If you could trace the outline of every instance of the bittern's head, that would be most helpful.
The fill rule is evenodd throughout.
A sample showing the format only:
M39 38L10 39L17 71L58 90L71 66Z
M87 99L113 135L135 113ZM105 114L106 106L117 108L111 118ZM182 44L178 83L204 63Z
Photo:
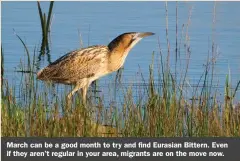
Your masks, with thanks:
M114 40L110 42L108 46L111 51L116 50L114 49L118 50L122 50L124 51L129 50L134 47L137 43L138 42L143 38L149 36L154 35L154 33L150 32L128 32L130 33L125 33L120 35L114 39Z

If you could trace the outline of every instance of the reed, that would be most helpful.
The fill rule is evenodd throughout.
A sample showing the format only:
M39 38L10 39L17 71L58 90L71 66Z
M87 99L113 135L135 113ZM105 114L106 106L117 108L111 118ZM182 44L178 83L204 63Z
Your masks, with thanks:
M4 72L4 57L2 43L1 46L1 94L3 94L3 87L2 84L3 86Z
M25 50L27 57L27 63L28 71L24 71L23 68L21 72L31 72L31 65L30 67L31 61L30 54L28 48L26 44L22 39L15 31L14 29L14 33L18 39L19 39Z
M46 48L48 52L49 50L49 40L48 40L50 29L52 17L52 13L54 2L55 1L50 1L50 3L48 13L43 13L41 6L39 1L37 1L38 10L41 24L42 32L42 44L41 51L45 51Z

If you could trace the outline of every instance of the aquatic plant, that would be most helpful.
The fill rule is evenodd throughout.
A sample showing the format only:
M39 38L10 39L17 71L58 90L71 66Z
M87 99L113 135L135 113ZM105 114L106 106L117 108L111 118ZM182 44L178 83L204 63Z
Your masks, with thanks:
M44 54L45 52L45 50L46 48L48 52L49 50L49 37L48 39L49 35L50 29L52 17L52 13L54 2L55 1L50 1L49 9L48 14L44 13L43 12L39 1L37 1L38 10L41 24L42 32L42 40L41 53Z

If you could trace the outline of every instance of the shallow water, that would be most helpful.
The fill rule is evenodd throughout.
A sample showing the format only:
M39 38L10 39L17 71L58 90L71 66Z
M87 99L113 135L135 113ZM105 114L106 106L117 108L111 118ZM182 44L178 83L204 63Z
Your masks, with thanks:
M97 44L107 44L114 38L120 34L125 32L136 31L148 31L156 33L156 35L144 39L132 49L125 62L122 83L126 86L139 84L144 82L139 72L141 72L145 81L148 82L149 72L149 66L152 61L152 53L155 52L155 63L157 62L159 53L159 39L164 58L166 58L167 52L166 29L166 19L165 2L54 2L53 19L51 29L51 61L55 60L67 52L80 47L80 41L79 34L80 32L84 47ZM223 94L226 74L231 73L231 81L234 88L240 77L240 55L239 51L240 37L240 20L238 15L240 15L240 2L216 2L216 15L214 12L214 2L178 2L178 45L182 41L180 56L182 63L182 69L186 64L186 54L184 48L186 29L191 6L192 8L191 13L190 24L188 27L188 33L190 45L191 55L187 79L190 87L196 85L204 71L206 62L208 58L208 54L212 55L211 51L212 41L215 43L217 56L214 75L214 82L213 87L219 86L219 92ZM20 63L20 59L26 63L26 55L23 47L21 43L14 34L13 29L26 43L32 56L35 47L40 47L41 43L41 27L36 2L2 2L2 44L4 51L4 61L5 77L10 83L18 88L21 81L21 74L14 72ZM168 28L170 47L171 68L174 73L176 30L176 2L168 2ZM100 87L108 101L113 99L107 87L113 87L116 72L101 79ZM47 12L49 3L47 2L41 2L44 12ZM46 56L41 62L41 68L48 64ZM155 78L157 82L157 65L155 64ZM213 28L213 20L215 14L216 18L215 26ZM185 28L182 37L182 25L184 24ZM235 99L240 100L240 91ZM185 95L191 95L191 92Z

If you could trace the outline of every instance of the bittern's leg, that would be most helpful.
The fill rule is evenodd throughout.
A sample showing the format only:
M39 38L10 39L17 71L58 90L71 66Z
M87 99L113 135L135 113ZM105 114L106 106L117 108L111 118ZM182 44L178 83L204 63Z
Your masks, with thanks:
M88 82L82 89L82 96L84 104L88 103L86 102L87 92L87 91L90 84Z
M83 103L86 104L86 100L87 90L88 87L86 86L82 88L82 95Z
M83 89L82 89L78 91L79 96L82 97L83 93Z
M70 109L72 101L71 102L72 96L73 96L75 92L79 90L79 86L75 86L73 90L67 95L67 103L66 101L67 105L67 109Z
M80 89L79 86L75 86L75 88L69 93L67 97L68 97L68 100L72 100L71 99L75 92L79 90Z

